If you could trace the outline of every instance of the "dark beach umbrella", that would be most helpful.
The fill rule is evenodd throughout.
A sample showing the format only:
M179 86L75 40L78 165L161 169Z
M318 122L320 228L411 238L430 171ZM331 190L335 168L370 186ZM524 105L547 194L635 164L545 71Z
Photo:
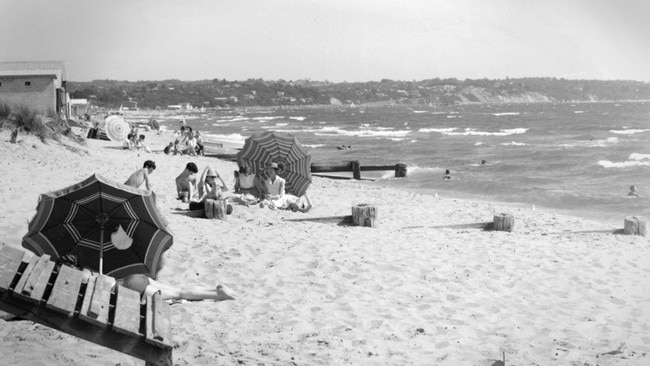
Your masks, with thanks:
M37 213L29 224L28 232L23 238L22 246L39 255L48 254L54 259L71 253L75 254L80 265L117 278L122 278L131 274L145 274L154 278L160 266L161 256L173 243L173 238L166 226L166 222L157 210L153 193L112 181L95 174L81 182L60 190L40 195L37 207Z
M311 156L307 151L300 143L296 137L290 134L271 131L256 134L246 139L243 149L237 155L238 161L248 163L255 173L262 171L267 164L274 162L281 166L281 170L277 174L286 180L286 192L299 196L305 193L311 182Z

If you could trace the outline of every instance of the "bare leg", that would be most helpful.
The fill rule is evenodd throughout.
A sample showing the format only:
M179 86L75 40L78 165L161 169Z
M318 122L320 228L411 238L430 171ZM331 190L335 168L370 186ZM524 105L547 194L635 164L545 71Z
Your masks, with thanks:
M224 286L218 285L214 288L202 286L198 286L182 288L160 283L160 282L150 279L150 285L156 290L160 290L163 299L168 299L179 300L183 299L188 300L206 300L210 299L219 301L228 300L232 300L236 299L227 292Z

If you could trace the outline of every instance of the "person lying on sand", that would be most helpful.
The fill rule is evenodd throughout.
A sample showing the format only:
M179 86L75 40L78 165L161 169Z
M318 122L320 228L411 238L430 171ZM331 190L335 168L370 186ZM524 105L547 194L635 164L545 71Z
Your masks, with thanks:
M176 300L189 300L193 301L202 300L215 300L219 301L228 300L234 300L235 298L229 294L227 289L220 284L215 287L203 286L190 286L178 287L162 283L142 274L134 274L126 277L117 281L118 284L138 292L143 296L150 296L159 291L163 299Z
M198 168L195 163L191 162L186 165L186 167L184 170L175 180L178 195L179 199L186 200L188 201L194 199L198 198L197 182L197 178Z
M124 184L135 188L139 188L144 182L146 185L146 189L150 191L152 190L151 185L149 179L149 175L156 169L156 165L154 161L148 160L145 161L142 169L137 170L133 173L131 175Z
M284 205L285 206L277 208L289 210L293 212L301 212L305 213L309 211L312 207L311 201L310 201L309 197L305 194L299 197L289 194L285 194Z
M177 287L159 282L150 277L143 274L134 274L118 280L114 283L138 292L142 296L150 296L157 292L161 294L162 298L166 300L188 300L192 301L203 300L214 300L219 301L236 299L227 292L232 292L222 285L218 285L214 287L204 286L189 286ZM73 253L69 253L57 259L57 265L66 265L81 269L85 267L83 263L79 263L77 258ZM161 259L160 271L164 264L164 255Z

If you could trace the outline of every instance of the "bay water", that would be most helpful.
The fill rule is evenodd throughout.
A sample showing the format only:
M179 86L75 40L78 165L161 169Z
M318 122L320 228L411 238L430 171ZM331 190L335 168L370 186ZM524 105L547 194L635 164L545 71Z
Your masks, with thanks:
M445 107L425 106L355 106L284 108L228 109L188 114L184 116L190 126L201 131L208 139L242 145L247 137L255 133L272 130L294 134L312 155L312 162L321 165L342 165L357 159L361 166L407 164L408 177L395 179L393 171L362 173L362 178L375 179L372 183L426 194L516 203L529 208L552 210L598 220L622 227L624 217L630 215L650 216L650 102L594 102L594 103L463 105ZM628 197L631 185L636 185L640 197ZM166 127L176 130L175 120L169 120ZM452 179L442 179L446 170L450 170Z

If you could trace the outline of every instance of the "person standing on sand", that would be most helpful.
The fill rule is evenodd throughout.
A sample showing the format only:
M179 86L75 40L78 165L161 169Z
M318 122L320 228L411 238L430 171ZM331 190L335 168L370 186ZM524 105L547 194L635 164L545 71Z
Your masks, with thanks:
M195 163L191 162L186 165L185 169L175 180L179 199L190 201L191 200L198 198L198 194L197 185L198 180L197 178L198 168ZM184 196L187 195L187 198Z
M146 189L151 191L151 185L149 179L149 175L156 169L156 165L154 161L149 160L145 161L142 169L137 170L133 173L131 175L124 184L135 188L139 188L144 182L146 185Z

